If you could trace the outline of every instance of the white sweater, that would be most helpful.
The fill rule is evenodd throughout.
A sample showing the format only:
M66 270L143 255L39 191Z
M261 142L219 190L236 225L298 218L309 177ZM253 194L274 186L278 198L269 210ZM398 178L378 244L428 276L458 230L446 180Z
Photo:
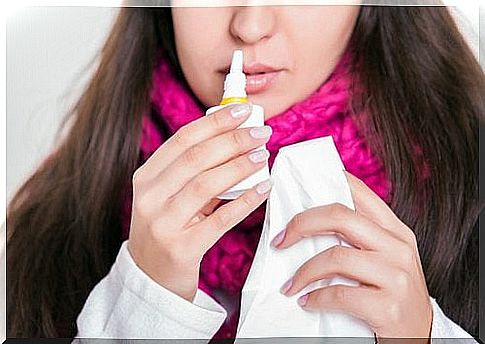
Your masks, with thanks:
M77 320L78 331L77 338L158 339L201 339L210 340L224 322L227 314L224 308L208 295L199 289L192 303L175 294L156 283L135 264L127 248L127 240L122 245L116 260L109 273L91 292ZM431 298L433 309L432 339L441 338L468 338L465 343L475 343L467 332L445 315L435 300Z

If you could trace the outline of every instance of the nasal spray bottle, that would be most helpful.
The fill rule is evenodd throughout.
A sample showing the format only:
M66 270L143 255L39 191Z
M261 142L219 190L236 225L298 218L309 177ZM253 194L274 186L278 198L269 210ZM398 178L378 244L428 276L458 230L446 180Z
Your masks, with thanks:
M220 109L233 104L248 102L246 91L246 76L243 72L243 54L242 50L234 50L230 71L226 76L224 84L224 92L223 97L219 105L210 108L206 111L206 115L209 115ZM270 178L269 168L267 163L264 167L224 192L217 198L230 200L238 198L242 194L257 184ZM252 110L251 114L246 121L241 124L238 128L242 128L264 126L264 109L261 105L252 104ZM265 148L265 144L253 150L254 152Z

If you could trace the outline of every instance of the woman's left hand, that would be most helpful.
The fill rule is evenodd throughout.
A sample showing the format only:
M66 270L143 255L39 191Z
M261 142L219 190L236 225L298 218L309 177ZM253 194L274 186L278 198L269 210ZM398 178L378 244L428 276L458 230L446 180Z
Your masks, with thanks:
M284 249L293 245L303 238L318 235L336 234L354 247L335 246L316 255L303 264L282 288L282 293L288 296L294 295L312 282L337 275L349 278L360 283L358 287L352 286L336 285L317 289L299 298L298 302L303 309L311 311L326 310L340 310L366 321L379 338L404 338L414 337L425 338L424 344L430 336L432 320L432 308L419 256L415 235L365 183L349 173L345 172L350 186L356 211L338 203L308 209L292 218L285 229L273 240L273 246L278 249Z

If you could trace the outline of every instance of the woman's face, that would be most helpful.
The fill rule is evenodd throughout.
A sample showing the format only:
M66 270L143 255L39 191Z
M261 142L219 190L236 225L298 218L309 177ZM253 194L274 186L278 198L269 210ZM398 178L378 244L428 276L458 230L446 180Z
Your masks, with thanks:
M336 65L350 38L360 7L356 6L242 6L222 7L173 7L172 12L177 53L183 72L192 90L202 103L208 107L218 104L221 100L225 75L228 70L234 49L243 49L244 67L247 77L247 90L249 101L264 106L266 119L270 118L284 111L294 104L304 99L314 92L328 77ZM258 65L268 66L261 69L254 68ZM172 5L177 6L177 0L173 0ZM266 72L260 76L256 72Z

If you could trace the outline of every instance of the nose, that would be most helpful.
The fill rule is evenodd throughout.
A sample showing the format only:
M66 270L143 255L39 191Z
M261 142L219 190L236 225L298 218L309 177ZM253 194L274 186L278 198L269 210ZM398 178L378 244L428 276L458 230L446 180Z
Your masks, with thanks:
M230 28L231 33L239 42L237 43L254 44L264 39L266 39L274 35L276 18L275 19L276 14L273 6L240 6L235 9Z

